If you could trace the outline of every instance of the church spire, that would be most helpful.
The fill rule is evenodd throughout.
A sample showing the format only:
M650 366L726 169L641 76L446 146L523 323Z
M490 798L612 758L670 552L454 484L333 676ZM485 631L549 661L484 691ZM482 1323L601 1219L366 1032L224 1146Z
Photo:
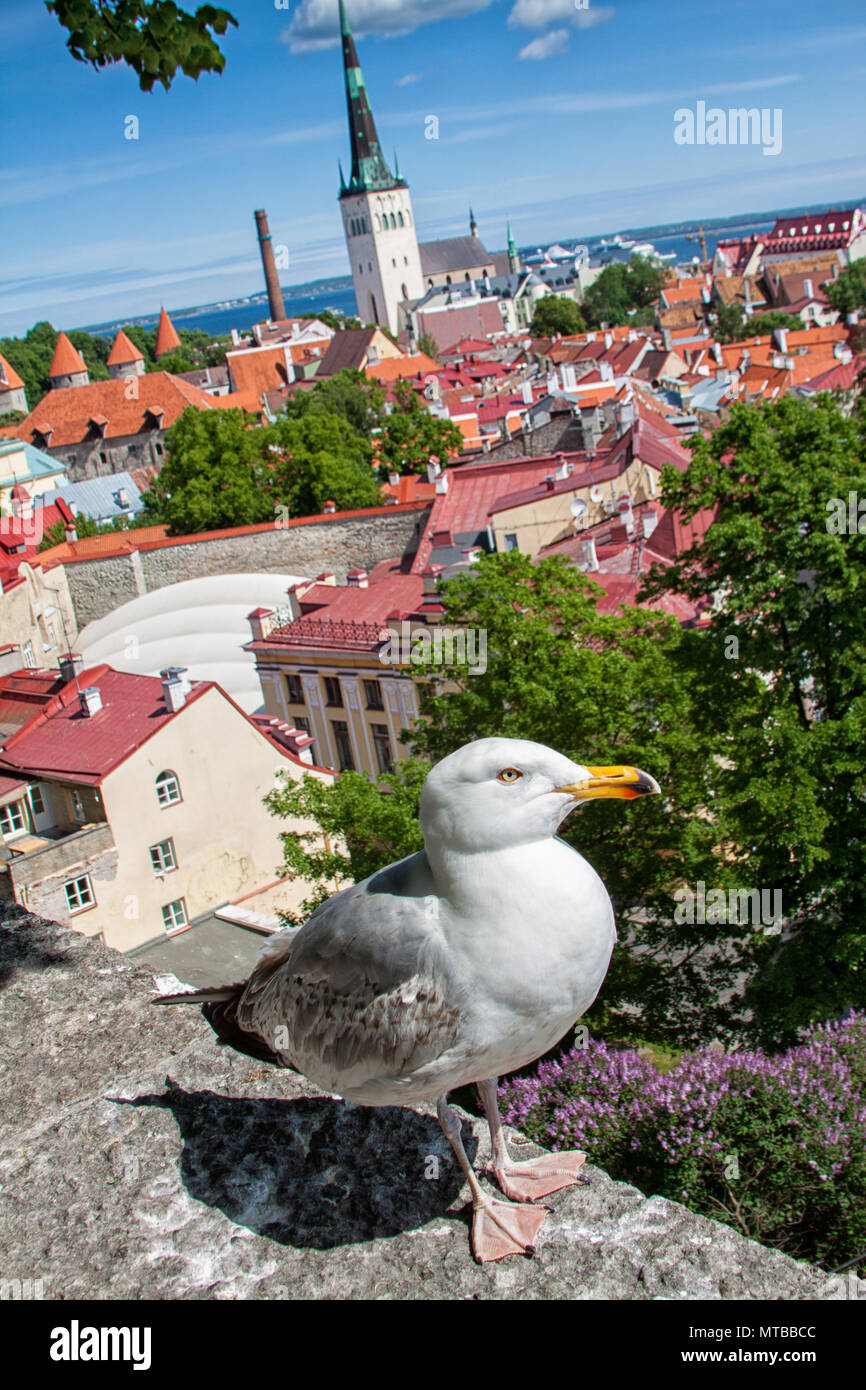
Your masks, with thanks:
M365 88L363 75L346 13L344 0L339 0L339 11L352 157L352 166L349 184L340 191L350 193L390 189L402 185L403 181L392 175L383 156L376 127Z
M478 229L477 227L477 223L473 209L470 207L469 211L470 213L470 235L476 238Z

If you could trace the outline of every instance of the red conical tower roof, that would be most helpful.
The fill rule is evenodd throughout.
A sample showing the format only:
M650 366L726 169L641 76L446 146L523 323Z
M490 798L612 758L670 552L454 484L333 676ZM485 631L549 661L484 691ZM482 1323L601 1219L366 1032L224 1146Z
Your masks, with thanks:
M178 349L182 346L180 339L164 308L162 307L158 327L155 351L156 358L166 353Z
M50 369L49 377L54 377L86 373L88 369L81 355L64 332L60 331Z
M142 353L121 329L119 330L114 341L112 348L107 360L108 366L123 364L144 359Z

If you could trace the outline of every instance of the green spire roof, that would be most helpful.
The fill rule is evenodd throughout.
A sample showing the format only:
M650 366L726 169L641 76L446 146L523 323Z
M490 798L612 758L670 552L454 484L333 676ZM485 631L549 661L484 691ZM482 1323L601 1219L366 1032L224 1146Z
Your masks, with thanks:
M349 183L341 185L341 196L353 193L392 189L405 183L401 178L392 175L383 156L376 127L365 88L363 75L346 13L344 0L339 0L339 8L352 159L352 168Z
M516 256L517 250L512 231L510 220L507 225L508 239L508 252L509 256Z

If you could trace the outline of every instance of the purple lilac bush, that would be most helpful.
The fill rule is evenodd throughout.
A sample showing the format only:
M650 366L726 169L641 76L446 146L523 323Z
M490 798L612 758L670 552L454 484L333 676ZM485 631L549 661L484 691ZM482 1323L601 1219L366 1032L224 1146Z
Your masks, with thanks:
M812 1026L802 1044L776 1055L755 1051L727 1055L707 1050L686 1054L665 1075L634 1050L620 1050L598 1040L539 1066L533 1076L509 1078L499 1090L504 1119L549 1149L585 1149L591 1161L648 1192L664 1195L734 1226L752 1238L832 1268L866 1250L866 1014L858 1013L841 1022Z

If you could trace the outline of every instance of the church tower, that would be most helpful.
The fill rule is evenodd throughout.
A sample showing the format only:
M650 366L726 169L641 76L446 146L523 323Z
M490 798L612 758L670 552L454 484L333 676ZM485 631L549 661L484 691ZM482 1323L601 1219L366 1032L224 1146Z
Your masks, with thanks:
M392 176L381 150L377 130L371 111L352 33L346 15L344 0L339 0L339 9L351 145L352 167L348 183L341 172L340 203L359 316L363 322L378 323L396 335L401 328L397 307L405 299L419 300L425 292L420 255L409 189L398 168Z

